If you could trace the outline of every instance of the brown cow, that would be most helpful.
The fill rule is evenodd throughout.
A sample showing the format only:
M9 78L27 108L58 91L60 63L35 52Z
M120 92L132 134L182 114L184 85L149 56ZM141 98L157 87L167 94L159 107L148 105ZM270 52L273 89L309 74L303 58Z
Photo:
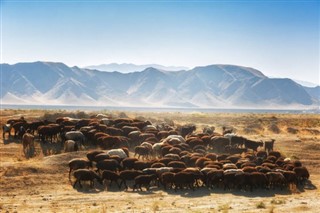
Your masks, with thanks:
M39 138L41 138L41 141L44 142L45 142L45 140L50 138L51 144L53 140L53 138L57 138L58 134L61 134L63 127L57 124L48 124L50 125L39 126L37 130L38 130Z
M219 152L224 152L225 150L225 146L229 145L229 139L225 137L221 137L217 136L216 137L212 137L210 142L209 145L214 151Z

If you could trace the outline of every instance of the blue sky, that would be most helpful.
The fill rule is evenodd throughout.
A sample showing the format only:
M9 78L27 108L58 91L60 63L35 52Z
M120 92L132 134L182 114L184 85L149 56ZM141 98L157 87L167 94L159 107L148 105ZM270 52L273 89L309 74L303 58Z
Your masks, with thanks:
M65 63L70 66L76 65L83 66L106 63L134 63L138 64L155 63L166 65L186 66L191 68L195 66L213 64L236 64L255 68L270 76L281 77L286 77L308 81L319 84L319 5L319 1L165 1L36 1L11 1L1 0L1 62L13 64L19 62L44 61L57 61Z

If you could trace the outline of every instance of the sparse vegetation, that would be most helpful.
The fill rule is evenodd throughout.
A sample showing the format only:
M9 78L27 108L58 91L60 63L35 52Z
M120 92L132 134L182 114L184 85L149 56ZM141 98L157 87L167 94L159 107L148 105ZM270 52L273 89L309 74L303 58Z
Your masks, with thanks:
M291 127L287 127L287 132L292 134L296 134L300 131L298 129Z
M210 191L204 188L198 190L190 195L183 191L176 193L172 191L155 190L149 194L139 193L104 191L100 192L75 190L71 187L67 177L68 169L60 162L68 162L71 158L81 157L85 151L66 154L53 155L45 157L41 152L40 144L36 141L36 149L39 154L34 158L26 160L21 151L21 144L19 140L12 140L5 144L0 142L1 161L0 166L0 188L1 194L0 211L19 212L35 212L39 210L43 212L140 212L152 211L157 212L191 211L208 212L216 211L221 212L254 212L258 211L269 212L280 211L297 212L305 211L317 212L318 208L316 204L320 186L320 173L318 168L320 164L319 151L319 134L315 134L320 130L320 115L259 114L211 113L202 113L195 115L191 113L167 112L125 112L126 116L133 118L139 117L157 122L169 122L174 125L192 123L197 126L197 131L201 131L204 126L216 126L215 131L220 133L223 126L236 128L238 134L254 139L260 139L267 140L271 138L276 138L275 148L293 160L300 159L310 169L311 177L311 182L314 186L314 190L309 189L299 194L293 194L289 191L280 191L268 190L251 193L236 191L236 194L221 190ZM3 110L0 114L0 120L2 124L9 118L18 118L23 115L27 120L36 120L45 117L53 120L59 116L66 116L75 117L80 115L91 116L100 113L116 118L122 112L105 110L97 112L54 110L43 111L39 110ZM298 134L288 134L287 128L293 127L299 130ZM272 124L276 124L280 132L276 133L267 128ZM234 205L230 206L229 200L235 200ZM248 126L255 131L247 131ZM288 199L284 198L289 193ZM215 205L215 209L210 208ZM295 142L300 139L299 143Z
M124 112L120 112L118 116L120 118L128 118L127 114Z
M152 211L155 212L160 211L160 208L159 201L154 201L152 204Z
M273 123L268 127L269 131L270 131L276 134L279 134L281 131L277 124L275 123Z
M219 212L222 211L222 213L228 213L231 208L230 203L226 203L224 204L219 206L218 209Z
M320 144L318 143L312 143L314 144L309 144L305 146L306 149L311 150L320 150Z
M107 209L106 204L102 204L101 207L100 212L102 213L106 213L107 211Z
M302 130L304 131L314 135L319 135L320 133L320 131L317 129L310 128L306 128Z
M261 122L257 121L252 122L254 123L249 124L244 127L243 132L246 134L259 134L264 131L263 124L262 126Z
M54 121L59 117L64 117L81 118L89 118L94 114L82 111L68 111L64 110L62 111L46 111L40 119L41 120L47 120Z
M257 203L256 206L258 209L265 209L266 207L265 203L261 201L262 202Z
M269 213L274 213L275 207L272 205L269 210Z
M269 202L272 204L279 205L284 204L287 202L285 200L281 199L273 199Z

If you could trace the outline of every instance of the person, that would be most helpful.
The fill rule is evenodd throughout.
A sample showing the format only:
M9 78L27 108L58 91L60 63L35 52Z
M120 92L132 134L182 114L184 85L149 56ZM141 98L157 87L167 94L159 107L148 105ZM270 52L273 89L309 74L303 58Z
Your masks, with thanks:
M18 135L19 138L23 138L22 137L26 132L25 128L23 125L21 126L20 127Z

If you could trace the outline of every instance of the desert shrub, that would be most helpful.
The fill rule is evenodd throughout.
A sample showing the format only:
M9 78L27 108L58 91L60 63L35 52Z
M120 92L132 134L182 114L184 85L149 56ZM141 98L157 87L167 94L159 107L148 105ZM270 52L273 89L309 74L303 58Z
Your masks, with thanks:
M313 150L320 150L320 144L314 143L313 144L309 144L305 146L306 149Z
M120 112L118 116L120 118L128 118L127 114L124 112Z
M59 117L71 117L75 118L76 116L74 112L60 111L62 112L45 112L41 119L42 120L54 121Z
M218 208L219 213L220 211L224 213L230 212L229 211L229 209L233 209L232 208L229 203L225 203L227 204L220 205Z
M73 112L67 111L46 111L43 116L39 118L42 120L45 120L54 121L59 117L64 117L79 118L90 118L91 116L91 115L83 111L77 111Z
M142 121L148 120L143 116L138 116L134 118Z
M276 121L279 119L275 116L273 116L272 115L271 120Z
M259 132L259 131L253 128L251 128L247 127L243 129L243 132L246 134L258 134Z
M309 128L306 128L302 130L305 131L309 133L310 134L319 135L320 133L320 131L316 129Z
M173 120L172 119L164 118L164 122L171 126L175 126L175 124Z
M75 113L75 117L78 118L90 118L90 115L83 111L78 111Z
M157 119L153 117L149 117L148 119L144 119L150 121L152 123L157 123L159 121Z
M272 205L269 210L269 213L274 213L274 211L275 207Z
M152 208L153 212L156 212L160 210L160 206L158 201L154 201L152 204Z
M256 207L260 209L263 208L263 209L267 207L266 206L262 201L258 203L257 202Z
M242 130L247 134L258 134L259 132L264 130L263 126L259 123L253 123L248 125Z
M284 204L287 202L285 200L277 199L272 199L270 203L272 204L281 205L279 204Z
M295 155L291 155L290 158L293 160L300 160L300 158Z
M274 133L279 134L280 133L280 129L276 123L272 123L268 128L268 130Z
M291 127L287 127L287 132L292 134L296 134L300 131L298 129Z

